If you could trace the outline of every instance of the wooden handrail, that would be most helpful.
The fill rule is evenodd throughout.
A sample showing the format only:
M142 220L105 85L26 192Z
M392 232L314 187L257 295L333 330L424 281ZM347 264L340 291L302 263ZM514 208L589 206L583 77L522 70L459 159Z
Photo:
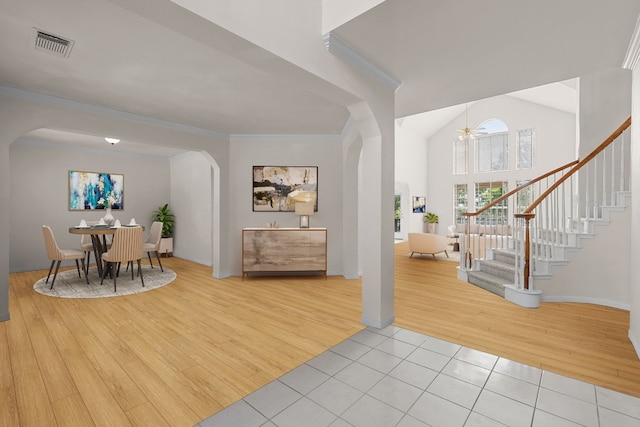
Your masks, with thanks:
M497 204L530 185L534 184L539 181L559 172L565 169L573 166L577 164L579 160L575 160L557 168L551 171L539 176L519 186L504 194L479 210L475 212L467 212L460 214L468 217L479 215Z
M529 214L552 192L557 188L571 176L579 170L592 159L606 148L626 130L631 125L631 117L630 117L621 125L602 143L588 155L583 159L577 163L577 165L548 188L533 202L521 213L525 214Z
M523 261L524 270L523 273L523 286L525 290L529 290L530 260L531 256L530 251L530 231L529 222L536 216L532 212L540 203L569 178L594 158L605 149L623 133L631 125L631 117L630 117L621 125L606 139L588 155L576 164L568 173L563 175L559 180L554 183L545 191L521 213L514 214L514 218L519 218L525 220L525 228L524 226L525 236L524 247L525 251Z

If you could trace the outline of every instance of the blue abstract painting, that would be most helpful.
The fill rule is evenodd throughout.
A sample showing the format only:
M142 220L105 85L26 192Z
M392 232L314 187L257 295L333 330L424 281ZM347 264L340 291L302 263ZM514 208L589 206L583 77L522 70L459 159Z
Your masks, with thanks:
M120 174L90 172L80 171L69 171L69 210L88 210L105 209L110 208L114 210L120 210L124 209L124 175Z

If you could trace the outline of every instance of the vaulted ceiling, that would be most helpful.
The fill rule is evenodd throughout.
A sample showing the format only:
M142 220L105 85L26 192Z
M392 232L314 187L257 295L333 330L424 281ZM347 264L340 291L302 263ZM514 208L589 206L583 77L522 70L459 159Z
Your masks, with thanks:
M342 98L332 95L332 89L327 82L325 92L288 83L287 76L272 72L276 67L259 66L283 60L211 24L167 0L146 1L94 0L0 0L0 86L22 89L118 111L229 134L258 134L339 135L349 117ZM621 68L640 10L638 0L536 0L449 1L433 0L388 0L333 30L332 34L401 82L396 94L396 117L402 117L613 68ZM68 59L34 49L34 28L74 41ZM197 31L208 31L216 42L209 44L191 35Z

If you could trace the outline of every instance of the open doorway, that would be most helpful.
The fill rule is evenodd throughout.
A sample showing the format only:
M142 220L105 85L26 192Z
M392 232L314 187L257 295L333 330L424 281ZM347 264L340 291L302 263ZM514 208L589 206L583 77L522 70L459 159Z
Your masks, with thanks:
M402 240L403 236L402 229L402 208L401 210L402 202L402 194L395 194L394 218L394 240Z
M402 182L395 182L394 209L394 239L396 242L405 240L406 235L409 229L409 222L411 209L409 197L410 192L407 184Z

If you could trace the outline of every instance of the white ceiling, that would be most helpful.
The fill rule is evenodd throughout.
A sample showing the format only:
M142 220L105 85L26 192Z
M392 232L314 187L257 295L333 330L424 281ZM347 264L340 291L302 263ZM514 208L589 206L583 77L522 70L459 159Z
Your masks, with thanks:
M540 86L510 93L505 95L570 113L576 114L578 102L577 83L577 79L569 80ZM413 115L398 119L404 129L408 129L424 138L428 138L437 132L444 126L463 114L466 106L471 107L475 101L467 103L452 106Z
M343 96L334 87L318 79L313 88L292 84L287 76L271 72L274 63L288 63L165 0L0 0L0 84L166 121L229 134L256 134L337 135L349 119ZM535 1L494 0L489 3L472 0L389 0L338 28L332 33L402 82L396 97L397 118L450 106L621 66L640 10L639 0L539 0ZM61 58L32 49L33 27L75 41L70 58ZM65 132L46 133L38 130L31 138L89 144L98 143L87 135L73 136ZM558 102L558 92L546 93L543 89L516 95L541 103ZM455 112L455 108L437 113L442 116ZM131 145L131 149L143 152L148 148ZM126 144L122 143L114 149L126 150ZM170 150L157 155L176 155Z

